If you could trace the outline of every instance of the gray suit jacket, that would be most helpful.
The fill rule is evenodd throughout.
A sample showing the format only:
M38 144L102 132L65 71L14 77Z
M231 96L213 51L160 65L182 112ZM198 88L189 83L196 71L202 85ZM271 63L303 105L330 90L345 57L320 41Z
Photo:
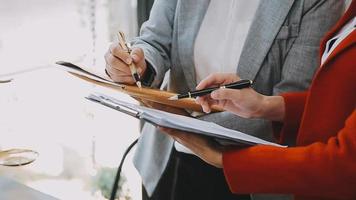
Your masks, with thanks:
M263 0L260 4L250 30L242 52L237 72L241 78L254 80L254 89L265 95L274 95L282 92L304 90L308 87L316 68L319 64L318 53L320 39L325 33L337 20L341 14L343 6L343 1L337 0ZM135 39L134 46L141 47L144 51L146 60L150 63L156 72L155 78L152 87L159 87L167 71L169 72L168 90L181 93L194 89L196 85L193 54L195 40L206 11L209 5L210 0L156 0L153 6L150 18L143 26L139 37ZM143 128L142 133L134 159L134 163L142 177L143 183L149 195L152 194L168 162L174 141L165 135L159 133L153 126L146 124ZM258 120L244 119L227 112L206 115L201 119L215 122L226 127L239 130L252 135L268 140L273 140L270 124L266 121Z

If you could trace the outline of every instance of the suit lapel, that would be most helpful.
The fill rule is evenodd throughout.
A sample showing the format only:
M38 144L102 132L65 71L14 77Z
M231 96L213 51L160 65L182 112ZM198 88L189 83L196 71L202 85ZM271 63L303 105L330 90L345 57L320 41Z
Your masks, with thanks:
M355 16L356 10L356 0L353 0L349 8L342 17L332 29L326 35L323 39L320 45L319 59L320 58L321 59L326 47L327 42L335 35L336 35L339 30L350 20ZM353 43L355 43L355 33L353 33L350 35L340 44L338 46L329 56L327 59L323 64L324 65L328 62L344 49L348 46Z
M203 20L208 7L210 3L210 0L204 0L186 1L182 0L185 2L180 3L177 11L179 13L184 13L179 16L177 20L178 24L178 37L177 41L179 41L178 45L179 57L179 61L182 67L188 86L190 90L194 90L196 86L196 78L194 64L194 48L195 40L199 31L201 24Z
M328 57L325 61L321 67L325 66L339 54L344 50L348 48L350 46L356 44L356 32L355 30L349 35L339 44L338 45Z
M243 78L249 79L253 80L260 68L279 30L286 18L293 4L294 0L286 0L282 1L278 0L270 0L268 1L261 1L254 20L252 24L241 55L237 72ZM195 40L211 0L200 0L200 2L194 1L185 1L184 3L178 4L178 13L182 10L184 14L179 16L177 20L178 26L178 41L183 41L178 44L179 57L179 61L182 67L189 89L193 90L196 85L196 81L194 63L194 48Z
M273 42L288 14L295 0L270 0L268 1L261 1L255 17L253 22L250 28L240 59L238 67L237 72L241 78L253 80L258 72Z

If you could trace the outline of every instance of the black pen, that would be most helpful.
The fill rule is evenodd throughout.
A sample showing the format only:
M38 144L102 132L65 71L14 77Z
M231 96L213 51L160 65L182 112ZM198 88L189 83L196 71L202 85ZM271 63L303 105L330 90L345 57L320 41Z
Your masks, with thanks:
M239 81L225 85L209 88L204 89L200 90L192 91L185 94L180 94L170 97L169 100L176 100L184 98L194 98L199 96L203 96L209 94L214 91L221 88L237 89L241 89L249 87L252 85L252 81L250 80L241 80Z

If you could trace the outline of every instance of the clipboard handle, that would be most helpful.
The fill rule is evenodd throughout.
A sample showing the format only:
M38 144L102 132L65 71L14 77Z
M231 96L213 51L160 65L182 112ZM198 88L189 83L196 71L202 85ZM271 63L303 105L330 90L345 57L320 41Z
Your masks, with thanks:
M120 105L117 104L109 99L108 99L103 96L98 96L91 94L87 97L84 97L87 99L93 102L102 104L103 105L119 111L121 112L129 115L136 118L140 118L140 112L131 108Z

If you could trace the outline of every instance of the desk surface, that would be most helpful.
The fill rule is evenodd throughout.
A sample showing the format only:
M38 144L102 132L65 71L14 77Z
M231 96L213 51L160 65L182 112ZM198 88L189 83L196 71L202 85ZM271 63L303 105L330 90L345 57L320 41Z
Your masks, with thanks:
M3 200L15 200L13 199L20 200L57 200L57 199L48 195L42 193L24 185L5 177L0 177L0 199Z

